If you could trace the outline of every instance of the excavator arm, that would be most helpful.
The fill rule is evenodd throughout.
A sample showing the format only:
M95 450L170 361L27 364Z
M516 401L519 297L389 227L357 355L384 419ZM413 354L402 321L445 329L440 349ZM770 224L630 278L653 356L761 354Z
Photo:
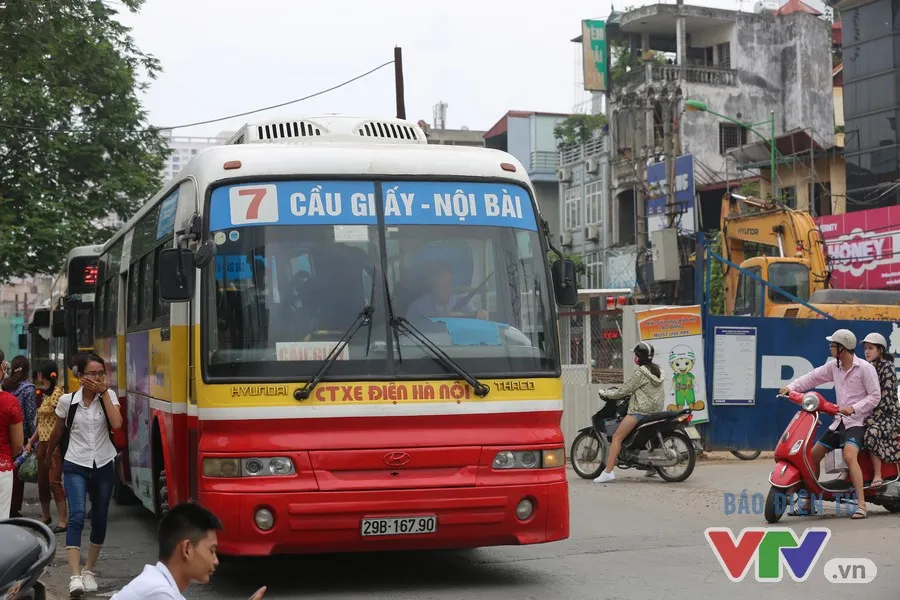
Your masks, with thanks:
M816 223L808 213L794 210L779 203L768 203L756 198L727 193L723 198L720 222L724 257L734 264L741 265L746 259L744 245L749 242L776 249L776 257L804 259L809 264L812 289L828 288L831 272L827 260L825 241ZM740 272L726 264L723 267L725 290L726 315L733 315Z

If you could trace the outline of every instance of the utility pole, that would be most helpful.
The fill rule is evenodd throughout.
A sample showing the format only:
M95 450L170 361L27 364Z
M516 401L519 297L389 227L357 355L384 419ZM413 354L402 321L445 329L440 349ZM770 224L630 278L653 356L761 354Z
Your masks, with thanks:
M403 74L402 61L402 47L395 47L394 51L395 81L396 98L397 118L402 119L406 118Z
M663 110L664 141L665 163L666 197L666 209L667 227L672 229L675 225L677 210L675 203L674 166L674 149L672 129L672 123L674 99L671 100L667 98L662 102Z

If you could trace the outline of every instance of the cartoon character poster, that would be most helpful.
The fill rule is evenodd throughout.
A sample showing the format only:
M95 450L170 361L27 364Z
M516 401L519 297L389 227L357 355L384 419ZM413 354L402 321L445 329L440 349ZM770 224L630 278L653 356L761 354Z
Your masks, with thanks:
M636 313L640 339L651 344L655 350L655 362L660 366L665 380L666 398L665 410L694 409L692 424L707 423L709 418L705 389L705 372L703 360L703 344L701 311L700 306L679 306L646 310Z

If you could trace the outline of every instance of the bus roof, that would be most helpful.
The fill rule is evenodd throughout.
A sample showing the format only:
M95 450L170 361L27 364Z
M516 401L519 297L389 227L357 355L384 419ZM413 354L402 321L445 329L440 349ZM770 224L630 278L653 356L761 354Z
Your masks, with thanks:
M232 179L296 176L353 177L368 175L373 178L397 176L445 177L481 179L505 179L523 186L534 196L534 189L523 165L513 156L503 151L486 148L427 144L418 139L388 139L373 137L362 132L375 121L371 119L326 117L245 126L243 139L264 137L267 130L274 133L276 125L286 125L280 131L300 131L301 127L292 126L304 122L308 137L286 137L253 143L243 143L240 132L232 138L231 144L211 147L200 152L123 226L102 248L108 248L115 243L161 200L187 179L194 179L200 194L211 184ZM386 124L402 124L421 132L421 128L411 122L394 119L378 119ZM326 126L334 126L336 130L332 136L322 132ZM226 169L224 164L239 161L240 167ZM310 129L310 123L320 127L320 135ZM536 213L541 214L535 197ZM380 131L388 131L382 123Z
M73 248L68 254L66 261L67 265L75 258L86 256L99 256L103 249L103 245L87 245Z

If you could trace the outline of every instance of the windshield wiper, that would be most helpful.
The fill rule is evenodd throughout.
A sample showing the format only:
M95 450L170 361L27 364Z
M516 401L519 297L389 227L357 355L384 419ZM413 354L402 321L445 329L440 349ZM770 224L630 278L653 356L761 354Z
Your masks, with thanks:
M371 322L374 312L374 308L371 304L364 307L350 326L329 354L323 361L320 366L303 388L298 389L293 393L296 400L300 401L308 399L312 391L327 371L340 355L358 330L364 325L369 324L371 328Z
M471 375L459 365L445 352L414 326L406 319L402 317L397 317L392 314L390 317L391 326L397 331L402 331L414 338L431 351L442 365L446 368L454 372L467 382L474 390L477 396L482 397L486 396L490 391L490 387L482 383Z

